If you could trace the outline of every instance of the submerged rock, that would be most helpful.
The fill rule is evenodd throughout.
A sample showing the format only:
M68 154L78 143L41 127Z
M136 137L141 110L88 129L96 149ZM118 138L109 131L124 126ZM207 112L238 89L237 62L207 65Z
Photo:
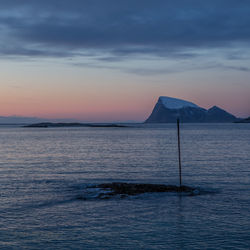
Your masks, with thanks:
M200 194L200 190L196 189L192 190L191 196L192 195L199 195Z
M195 190L196 189L191 187L185 186L181 186L158 184L148 184L128 183L114 182L112 183L108 183L100 184L93 187L95 188L99 188L106 192L103 192L99 194L99 198L106 199L116 195L118 195L123 198L129 195L134 195L146 193L161 192L183 192L190 193L192 194Z

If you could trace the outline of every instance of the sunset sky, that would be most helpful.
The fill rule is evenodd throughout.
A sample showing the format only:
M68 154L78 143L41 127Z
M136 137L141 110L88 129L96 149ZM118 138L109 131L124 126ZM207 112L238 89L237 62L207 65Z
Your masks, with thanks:
M208 1L194 0L74 0L45 0L41 1L27 0L0 0L0 116L33 116L47 118L72 118L84 121L100 122L105 121L144 121L151 112L159 96L168 96L185 99L205 108L216 105L239 117L250 117L250 0L212 0Z

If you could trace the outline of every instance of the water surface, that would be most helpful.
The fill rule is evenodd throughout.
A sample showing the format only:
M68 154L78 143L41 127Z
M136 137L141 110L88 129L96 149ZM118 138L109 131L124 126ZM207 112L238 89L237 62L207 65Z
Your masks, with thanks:
M0 247L4 249L143 249L250 249L250 212L250 124L181 124L181 133L183 169L183 184L200 188L208 193L196 196L181 195L173 193L143 194L122 199L118 197L106 200L97 199L98 190L90 191L89 185L116 181L147 183L178 184L177 139L175 124L167 125L139 125L132 128L38 128L0 127L0 190L1 194L0 217ZM84 195L87 200L79 200L78 197Z

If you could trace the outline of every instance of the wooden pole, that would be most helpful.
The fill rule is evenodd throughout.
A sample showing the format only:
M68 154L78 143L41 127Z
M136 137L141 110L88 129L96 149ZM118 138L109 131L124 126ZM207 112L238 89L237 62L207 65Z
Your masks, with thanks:
M179 185L181 188L182 184L182 180L181 165L181 157L180 142L180 129L179 122L179 118L177 118L177 126L178 142L178 152L179 168Z

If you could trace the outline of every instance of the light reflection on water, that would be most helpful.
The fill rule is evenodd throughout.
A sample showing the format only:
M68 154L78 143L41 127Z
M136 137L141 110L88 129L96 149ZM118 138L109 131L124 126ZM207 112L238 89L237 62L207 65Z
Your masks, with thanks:
M178 184L178 173L176 135L175 125L148 125L131 128L68 128L48 129L0 128L0 190L1 194L0 221L0 245L7 248L90 249L248 249L250 245L249 234L250 223L249 218L250 194L250 126L246 124L182 124L181 131L183 170L183 181L185 185L196 186L208 191L208 195L190 196L181 196L177 194L144 194L123 199L116 198L108 200L88 199L84 201L76 199L92 184L114 181Z

